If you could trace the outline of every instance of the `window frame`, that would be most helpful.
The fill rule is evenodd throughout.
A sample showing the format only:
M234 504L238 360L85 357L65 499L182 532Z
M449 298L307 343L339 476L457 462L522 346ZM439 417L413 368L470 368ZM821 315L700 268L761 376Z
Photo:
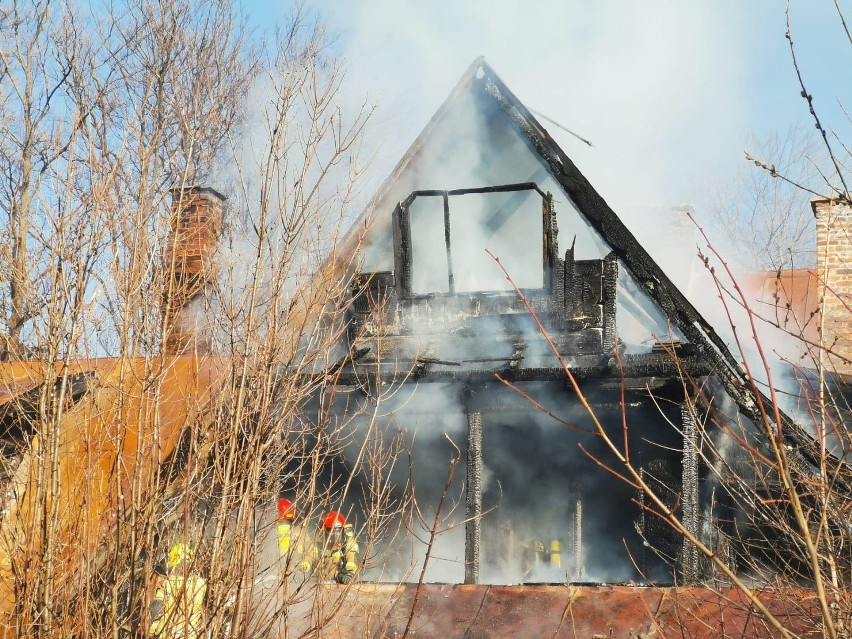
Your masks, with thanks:
M535 182L526 182L500 185L449 190L415 190L396 206L393 215L394 266L396 275L398 295L406 299L414 299L432 297L436 295L449 296L478 293L505 293L505 291L466 291L459 294L455 289L452 257L452 245L450 229L450 215L449 198L477 194L535 191L542 197L542 247L543 287L529 290L551 292L553 285L555 268L557 263L556 220L552 194L543 192ZM447 271L448 291L440 293L414 293L413 288L413 248L411 232L410 207L418 197L441 197L443 201L445 250L447 261Z

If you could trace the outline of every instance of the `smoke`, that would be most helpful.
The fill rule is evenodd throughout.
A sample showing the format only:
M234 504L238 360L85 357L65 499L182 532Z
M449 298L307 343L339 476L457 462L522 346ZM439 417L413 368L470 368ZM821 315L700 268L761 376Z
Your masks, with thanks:
M295 34L254 79L244 103L244 109L228 140L229 147L212 170L213 179L228 198L222 243L217 258L219 286L209 312L221 320L217 337L220 344L244 352L259 344L263 338L280 331L287 322L300 327L305 319L291 316L316 311L299 307L300 295L322 305L321 297L304 293L354 215L352 197L357 187L360 141L369 106L345 104L343 70L324 52L327 45L323 31L311 21L294 26ZM284 354L296 349L288 344Z
M659 230L671 224L666 206L690 201L700 216L708 206L708 185L735 180L754 133L773 127L786 129L800 104L784 39L784 14L776 7L746 7L731 1L706 5L668 0L654 5L545 0L534 5L485 2L417 4L395 0L368 0L354 4L333 0L322 5L334 27L342 33L339 50L351 66L348 77L359 101L366 91L380 105L370 126L375 155L372 167L373 185L378 185L452 89L464 69L479 55L483 55L520 99L552 120L540 121L653 256L706 315L718 315L714 285L700 276L704 269L696 257L698 241L688 230L676 251ZM806 76L818 90L829 80L827 96L849 94L826 74L826 49L844 44L830 7L793 7L793 26ZM451 162L454 177L469 174L456 168L469 160L470 147L459 144L458 163ZM441 179L422 188L446 188L477 185ZM555 125L553 120L593 141L591 148ZM569 246L572 230L560 219L562 247ZM832 120L842 127L847 120L842 115ZM681 259L665 263L672 252ZM775 345L786 340L767 337ZM581 249L589 244L578 237Z
M491 291L510 290L511 286L493 259L485 252L486 248L505 259L504 265L509 269L516 284L522 288L542 288L544 284L541 263L533 258L542 251L540 236L529 232L530 220L536 220L541 214L541 198L533 191L484 195L477 197L455 197L450 200L450 220L451 238L455 238L456 247L451 249L455 292ZM445 243L442 198L420 198L413 203L411 209L411 235L415 242L415 251L412 270L414 292L448 292L448 263L440 248ZM502 210L517 210L502 227L497 228L491 221Z
M653 5L546 1L530 5L476 1L460 5L445 3L416 4L391 0L371 0L354 4L335 1L323 4L333 27L342 31L341 52L349 63L352 85L376 98L380 106L372 128L380 148L374 167L381 180L448 94L462 72L478 54L484 56L524 103L594 142L593 149L548 122L545 126L613 206L643 202L690 202L705 167L721 158L739 158L738 130L743 129L747 94L740 41L747 17L731 8L669 1Z
M548 2L530 9L478 2L451 8L373 0L353 5L334 2L322 8L342 20L344 35L339 45L349 64L350 101L360 104L366 91L383 104L371 123L373 151L372 184L377 187L451 89L471 60L482 52L524 103L593 140L591 149L544 118L542 122L630 227L649 231L640 237L654 257L673 250L666 233L658 233L661 212L631 216L627 204L689 201L708 163L738 155L737 131L742 125L741 53L728 34L742 27L733 13L670 1L654 7L608 7ZM594 438L567 432L548 419L517 409L490 413L485 438L485 517L483 521L483 577L492 582L582 580L618 581L636 577L625 550L635 557L643 552L633 535L637 510L617 508L635 497L627 487L593 465L577 448L581 440L593 456L606 457ZM414 189L447 189L530 181L555 194L562 250L575 242L578 259L601 259L607 249L511 128L491 127L488 106L467 98L455 119L446 123L430 153L419 157L382 203L381 217ZM425 542L447 478L447 464L454 451L450 439L465 453L467 402L456 385L422 385L413 393L398 393L383 410L379 425L389 436L402 431L411 454L411 466L396 465L390 478L397 487L414 486L427 525L414 522L410 536L373 578L416 579L425 551ZM506 290L502 274L483 252L488 247L500 257L521 286L540 288L540 228L528 221L541 219L536 197L514 204L508 217L495 225L494 212L507 208L509 194L450 203L453 269L458 291ZM484 353L499 360L515 334L531 343L535 328L520 321L464 322L456 335L440 334L442 319L437 313L410 327L410 349L400 355L426 354L460 363L482 357L484 343L504 351ZM448 268L441 199L420 199L411 207L415 292L446 292ZM464 556L463 465L456 469L426 581L461 581ZM629 350L647 351L653 336L668 337L666 321L620 264L618 325ZM653 408L630 413L637 454L660 468L677 468L679 449L678 435ZM572 525L582 501L584 575L572 574L566 564L536 573L523 564L536 542L570 548L579 535ZM586 416L559 384L542 384L532 389L537 400L552 403L560 417L588 425ZM364 255L364 271L394 270L390 231L380 227ZM694 270L675 258L667 266L676 276ZM619 412L600 408L608 424L619 425ZM697 287L711 302L713 287L706 282ZM710 314L717 327L727 326L723 313ZM359 440L356 436L345 456L355 459ZM353 427L367 429L367 420L355 420ZM492 401L505 401L505 388ZM475 338L462 341L466 330Z
M393 430L404 429L412 462L409 476L390 477L394 486L412 486L425 520L414 519L410 536L374 578L409 579L419 576L433 525L438 530L425 576L426 580L459 582L464 574L463 469L458 467L443 510L450 515L436 524L432 518L441 501L451 449L447 435L466 453L466 413L485 409L482 557L482 579L492 583L588 581L623 581L640 577L627 555L637 557L645 576L656 580L667 572L646 550L635 530L640 513L633 503L636 492L589 461L579 448L580 442L591 456L611 462L600 440L592 436L589 418L561 382L529 384L529 395L550 406L559 417L584 425L582 436L533 411L528 403L503 387L484 389L476 385L475 397L463 395L462 384L420 386L416 392L393 396L399 406L385 404L385 439L392 439ZM511 288L485 249L492 249L521 287L543 289L541 198L533 192L452 197L449 203L451 253L447 259L443 199L420 197L410 206L413 289L420 294L448 292L451 262L457 292L474 291L470 298L436 298L406 307L401 316L388 319L402 333L385 357L407 366L423 356L461 370L502 370L510 360L526 368L556 368L558 364L528 314L507 297L500 308L499 292ZM578 260L602 259L609 250L546 170L542 162L480 85L459 97L452 111L440 122L423 153L416 156L377 206L376 215L381 219L365 250L364 271L393 270L393 244L387 218L394 205L418 189L447 189L533 181L553 195L562 247L573 244ZM648 352L654 335L665 337L670 333L664 317L620 265L618 319L631 350ZM676 468L680 457L658 450L679 451L678 432L668 426L655 408L631 411L637 454L663 468ZM610 424L618 424L617 399L611 392L598 414ZM666 548L669 561L676 561L670 539L653 540ZM354 460L361 433L346 456ZM549 326L553 336L565 327Z
M416 581L420 575L433 527L436 532L424 578L428 582L461 582L464 577L465 544L464 533L468 410L483 410L483 503L481 559L481 580L486 583L620 582L645 578L665 581L671 578L670 567L654 555L635 532L641 518L635 491L590 460L580 448L602 463L615 463L600 439L592 434L592 421L561 382L532 382L520 384L524 391L574 426L568 427L533 409L525 399L501 386L479 387L473 397L459 384L427 383L386 389L387 399L367 401L372 405L353 425L355 433L343 454L349 461L355 458L368 429L377 427L386 442L402 433L409 464L397 464L387 479L401 491L412 490L419 510L410 518L404 539L375 540L377 553L363 579L386 581ZM679 434L661 416L658 408L649 403L631 407L631 449L640 466L661 467L673 473L679 464ZM669 562L673 561L678 547L666 530L645 529L655 547L664 548ZM615 405L593 401L597 417L614 429L620 428L620 411ZM447 491L451 458L459 460ZM643 572L640 576L629 559L628 552ZM359 501L354 491L348 501ZM680 487L665 486L676 494Z

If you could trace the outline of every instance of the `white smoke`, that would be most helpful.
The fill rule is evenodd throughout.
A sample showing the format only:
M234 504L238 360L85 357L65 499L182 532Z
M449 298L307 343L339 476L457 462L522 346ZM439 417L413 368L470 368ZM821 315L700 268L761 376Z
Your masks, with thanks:
M594 141L592 149L545 119L541 121L613 208L620 213L638 202L668 203L696 200L707 168L723 162L737 163L741 155L741 132L747 127L745 106L748 100L743 59L743 34L747 25L742 15L730 10L733 2L703 6L666 0L653 6L549 1L530 6L477 1L453 6L380 0L351 3L329 0L321 8L344 34L339 45L348 63L353 102L361 104L365 93L380 100L381 109L372 122L373 186L382 181L456 83L462 72L475 57L482 53L523 102ZM415 430L423 448L441 440L445 430L460 430L464 423L444 424L448 411L438 418L410 403L398 421ZM435 558L453 569L427 576L427 580L459 580L461 548L459 530L440 538ZM415 188L451 188L484 185L446 165L430 182L418 183ZM625 565L622 556L606 562L602 561L592 578L625 578L616 569ZM455 163L477 162L467 156L483 146L472 139L463 140ZM413 478L420 487L440 485L442 475ZM560 221L562 250L571 243L572 235ZM665 248L655 244L653 229L645 246L654 255ZM649 221L624 215L625 222L635 229ZM434 252L436 273L441 271L445 254ZM724 315L716 313L711 320L719 329L725 325ZM598 534L590 511L588 518L592 540ZM430 412L439 400L427 393ZM391 255L386 244L380 246L387 260ZM462 406L455 404L455 416L462 417ZM421 465L412 472L435 471ZM417 565L417 551L408 562ZM448 182L447 174L462 182ZM712 294L702 300L715 303ZM427 453L418 459L436 459ZM362 189L368 197L374 188Z
M530 4L502 2L420 3L381 0L347 3L331 0L320 8L343 34L342 51L348 62L350 84L378 99L380 107L372 129L382 147L375 166L379 179L386 175L474 58L482 54L524 103L594 142L592 149L549 123L544 123L589 179L611 204L690 201L707 165L724 157L736 162L741 155L738 133L745 125L742 51L736 34L744 29L744 15L721 7L669 0L658 3L594 3L552 0Z

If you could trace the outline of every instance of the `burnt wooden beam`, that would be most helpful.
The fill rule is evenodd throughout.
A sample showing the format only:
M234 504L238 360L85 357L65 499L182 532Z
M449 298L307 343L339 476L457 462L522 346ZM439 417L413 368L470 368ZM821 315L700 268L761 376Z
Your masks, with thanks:
M618 262L615 253L611 252L603 259L602 286L601 296L603 321L602 348L605 353L611 353L616 346L617 330L616 319L617 313Z
M399 297L407 297L411 295L412 287L412 260L410 220L407 209L398 204L393 214L393 234L395 278L398 285Z
M466 520L465 529L465 584L478 584L480 571L481 524L482 508L482 484L483 462L482 456L483 430L482 426L483 416L482 412L476 411L467 411L468 434L467 467L465 513Z
M585 561L583 547L582 494L578 494L575 504L572 525L572 549L571 568L569 581L581 581L585 576Z
M385 360L379 366L375 363L359 363L340 372L336 377L336 384L360 386L366 377L376 378L376 370L381 370L379 381L383 384L464 382L482 383L493 382L498 377L510 382L535 381L559 381L568 384L564 369L557 367L539 368L507 367L496 369L458 370L461 362L447 360L443 365L451 368L442 370L422 367L418 370L417 361ZM675 381L682 387L680 375L685 372L696 379L711 374L712 370L707 364L694 356L685 356L677 363L663 357L649 358L624 355L621 369L611 357L597 364L572 365L570 369L575 379L623 382L632 388L647 386L654 388L661 378ZM429 362L434 366L437 362Z
M444 226L445 244L448 275L448 290L450 294L455 294L455 288L451 245L450 211L449 210L449 201L448 194L445 193L443 197L443 206Z
M446 190L438 189L430 189L418 190L411 192L407 198L400 203L401 208L408 208L413 201L418 197L429 197L458 196L472 194L481 194L510 192L534 190L543 198L547 196L535 182L525 182L523 183L517 183L479 187Z
M576 268L575 255L575 251L576 235L570 248L566 250L563 265L563 320L568 321L572 320L576 314L578 302L580 295L581 283L580 276Z
M699 442L696 422L694 418L693 409L687 401L681 402L681 412L683 447L682 478L682 518L683 524L687 531L697 538L700 532L699 467L699 455L698 450ZM684 583L688 585L699 583L700 577L698 548L684 537L681 563L681 567Z
M543 247L543 287L552 292L554 291L555 272L558 264L558 229L552 194L548 192L546 196L542 201L542 211L543 231L542 235Z

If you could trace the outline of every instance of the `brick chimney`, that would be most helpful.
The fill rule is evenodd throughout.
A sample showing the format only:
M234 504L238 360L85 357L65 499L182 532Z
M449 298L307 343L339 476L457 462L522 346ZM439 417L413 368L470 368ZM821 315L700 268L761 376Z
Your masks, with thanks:
M221 232L225 197L209 187L186 187L172 190L172 209L170 219L170 233L164 259L164 263L169 275L166 280L163 302L164 326L164 354L177 355L189 352L209 353L211 349L211 339L202 319L204 298L209 295L215 285L217 274L215 256Z
M822 302L822 317L817 318L821 327L822 343L836 355L827 355L825 360L827 368L842 374L852 374L852 207L839 200L815 196L810 202L816 219L817 270L819 298Z

